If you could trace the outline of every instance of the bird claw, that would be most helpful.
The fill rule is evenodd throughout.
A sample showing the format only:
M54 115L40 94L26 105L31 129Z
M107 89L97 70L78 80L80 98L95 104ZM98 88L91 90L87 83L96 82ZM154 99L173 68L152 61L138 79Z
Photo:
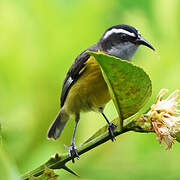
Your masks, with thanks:
M79 155L76 147L74 143L71 143L71 145L69 149L69 155L72 159L72 162L75 163L75 159L77 156L78 161L79 159Z
M114 130L116 127L116 125L112 123L110 123L108 127L109 135L112 141L113 141L117 140L115 139Z

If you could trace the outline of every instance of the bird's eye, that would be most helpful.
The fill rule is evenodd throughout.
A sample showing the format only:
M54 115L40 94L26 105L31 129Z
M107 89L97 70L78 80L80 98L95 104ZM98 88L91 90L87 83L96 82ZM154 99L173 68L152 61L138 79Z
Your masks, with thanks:
M121 34L121 39L123 40L127 40L127 35L125 34Z

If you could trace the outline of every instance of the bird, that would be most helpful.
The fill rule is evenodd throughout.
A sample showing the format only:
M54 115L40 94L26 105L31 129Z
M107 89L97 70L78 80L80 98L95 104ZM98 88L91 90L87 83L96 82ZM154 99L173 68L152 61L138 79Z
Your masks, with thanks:
M154 51L155 51L154 47L147 41L143 38L138 30L132 26L124 24L119 24L111 27L106 30L98 42L88 48L78 55L66 75L62 88L60 99L60 109L57 115L52 123L49 128L47 134L47 138L50 139L51 138L55 140L59 138L66 124L72 115L76 116L75 117L75 125L70 146L68 150L73 163L75 162L75 158L79 159L78 152L75 143L75 136L78 123L80 119L80 113L83 112L93 111L101 113L105 119L108 125L108 130L110 138L114 142L115 138L113 131L114 131L115 125L109 121L104 112L105 105L111 100L110 94L106 83L103 77L99 64L93 56L89 55L87 51L102 52L108 55L113 56L119 58L123 60L131 61L133 56L135 55L140 45L146 46Z

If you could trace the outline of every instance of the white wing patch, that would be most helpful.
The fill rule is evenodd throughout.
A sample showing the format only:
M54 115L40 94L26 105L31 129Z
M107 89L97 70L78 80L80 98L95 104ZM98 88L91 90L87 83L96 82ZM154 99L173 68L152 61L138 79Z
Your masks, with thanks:
M120 29L116 29L114 28L110 30L105 33L104 38L105 39L109 36L114 33L123 33L133 37L136 37L135 33L127 31L128 30Z
M67 81L68 84L71 84L73 81L72 77L69 77Z

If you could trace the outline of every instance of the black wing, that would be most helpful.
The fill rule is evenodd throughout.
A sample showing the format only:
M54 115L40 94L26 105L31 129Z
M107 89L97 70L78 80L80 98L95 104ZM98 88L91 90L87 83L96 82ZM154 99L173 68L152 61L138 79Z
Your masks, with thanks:
M64 81L63 85L60 99L61 104L61 108L64 105L67 95L69 91L72 86L77 80L81 74L81 70L85 67L85 62L89 59L90 55L86 52L87 50L94 51L98 51L99 47L99 45L98 44L94 44L94 45L90 47L81 53L75 60L68 72Z
M81 53L75 60L68 72L64 81L62 89L60 101L61 101L61 107L63 106L66 99L68 93L73 84L74 84L79 77L81 73L80 72L84 67L85 66L85 62L89 59L90 55L84 51L84 52Z

